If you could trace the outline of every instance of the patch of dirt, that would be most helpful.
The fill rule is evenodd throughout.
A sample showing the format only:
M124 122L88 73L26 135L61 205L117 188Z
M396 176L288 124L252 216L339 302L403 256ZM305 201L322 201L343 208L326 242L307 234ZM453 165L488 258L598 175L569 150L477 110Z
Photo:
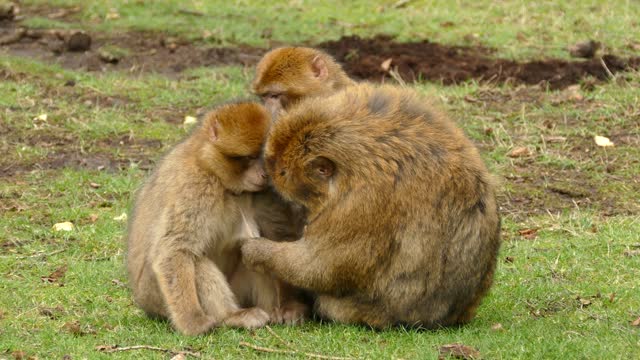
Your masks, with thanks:
M65 47L65 39L71 31L26 30L26 34L16 41L0 46L0 51L4 50L11 55L39 59L46 62L56 63L65 68L92 71L104 71L119 70L135 74L153 72L172 77L178 77L180 73L189 68L238 64L249 66L254 65L266 51L265 49L242 46L232 48L222 47L207 47L197 46L185 40L170 37L160 34L141 32L122 33L116 34L92 33L90 48L86 51L68 51ZM0 29L0 39L23 30L15 25Z
M112 138L94 140L83 144L81 149L77 143L77 139L70 135L60 135L50 129L39 131L33 131L22 141L16 138L11 139L12 146L17 147L23 144L48 150L46 155L36 159L30 159L0 158L0 178L5 178L36 170L51 170L67 168L113 171L125 170L134 162L140 169L149 169L153 167L155 157L163 145L160 140L150 139L136 139L126 135L122 135ZM118 149L117 154L112 151Z
M611 54L607 54L597 59L570 61L558 59L545 59L522 62L492 57L494 50L481 46L452 46L435 43L425 40L407 43L396 42L391 36L379 35L364 39L357 36L351 36L314 45L325 50L342 63L349 75L357 79L380 82L390 78L389 70L394 70L406 81L434 81L449 85L474 79L484 82L526 84L544 84L553 89L565 88L586 78L594 78L602 81L606 80L613 74L640 68L640 57L624 58ZM13 55L38 58L45 61L57 63L66 68L94 71L122 70L133 73L154 72L177 78L183 70L188 68L237 64L253 66L267 50L248 46L226 47L211 47L200 45L178 38L156 33L129 32L112 34L98 33L89 33L91 46L87 51L68 51L65 44L71 31L39 30L21 28L18 22L10 22L0 30L0 39L9 37L20 32L24 33L18 39L0 47L5 51ZM40 7L22 9L23 17L41 16L63 20L73 17L80 9L76 8L53 8ZM386 70L382 65L385 61L389 65Z
M581 61L569 61L557 59L550 59L519 62L491 57L492 50L482 47L458 46L446 46L426 40L408 43L396 43L391 36L379 35L365 40L357 36L344 37L336 41L330 41L317 45L330 53L343 63L346 71L356 78L379 81L389 77L389 73L382 68L382 63L391 59L390 67L395 69L405 81L423 80L441 82L446 85L455 84L473 79L496 83L512 82L532 85L546 83L553 89L564 88L577 83L585 77L592 77L606 81L609 77L607 70L599 59L593 59ZM640 57L626 59L610 54L601 57L609 71L614 74L623 71L640 69Z

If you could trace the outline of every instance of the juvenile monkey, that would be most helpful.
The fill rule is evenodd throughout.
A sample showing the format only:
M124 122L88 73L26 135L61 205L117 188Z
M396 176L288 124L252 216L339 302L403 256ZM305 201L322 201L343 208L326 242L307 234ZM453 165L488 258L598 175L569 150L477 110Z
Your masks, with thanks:
M348 86L355 85L354 81L350 79L339 64L329 55L319 50L305 47L285 47L275 49L265 54L257 65L255 78L252 84L252 91L262 99L274 118L293 104L306 97L327 96Z
M224 105L208 114L188 138L168 153L137 195L128 232L127 266L130 283L136 303L148 314L168 318L179 332L191 335L204 333L214 327L223 325L246 328L263 327L270 319L269 312L280 307L280 285L271 276L250 271L240 261L240 239L259 235L254 212L252 193L263 189L267 184L267 178L259 156L270 121L269 115L261 105L248 102Z
M492 180L475 147L445 115L435 110L425 98L408 89L361 84L348 88L329 97L308 99L289 110L270 129L265 148L266 168L276 190L286 198L304 206L308 213L308 221L301 240L282 244L262 238L249 240L242 245L243 262L250 268L273 274L291 284L318 293L314 309L323 317L346 323L362 323L379 329L398 324L426 328L466 323L474 317L479 303L491 285L499 247L500 221Z

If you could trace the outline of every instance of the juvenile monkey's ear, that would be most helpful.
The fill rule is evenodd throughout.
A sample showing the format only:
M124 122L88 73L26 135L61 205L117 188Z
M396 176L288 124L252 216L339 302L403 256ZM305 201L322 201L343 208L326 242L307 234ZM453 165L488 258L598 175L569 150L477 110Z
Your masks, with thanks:
M319 54L312 59L311 66L314 76L320 80L325 80L328 76L328 70L327 66L325 62Z
M214 142L218 140L218 138L219 130L220 126L217 119L212 119L214 120L210 121L209 128L209 136L211 141Z
M311 168L314 174L323 179L328 179L332 177L335 172L335 163L327 158L320 156L311 161Z

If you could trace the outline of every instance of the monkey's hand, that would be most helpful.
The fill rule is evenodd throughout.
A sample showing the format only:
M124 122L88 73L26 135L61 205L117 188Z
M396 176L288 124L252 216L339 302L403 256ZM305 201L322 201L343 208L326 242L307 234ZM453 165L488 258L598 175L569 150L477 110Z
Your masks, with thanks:
M272 255L274 242L265 238L252 238L244 240L244 241L241 247L242 261L249 269L263 273L268 272L265 266Z

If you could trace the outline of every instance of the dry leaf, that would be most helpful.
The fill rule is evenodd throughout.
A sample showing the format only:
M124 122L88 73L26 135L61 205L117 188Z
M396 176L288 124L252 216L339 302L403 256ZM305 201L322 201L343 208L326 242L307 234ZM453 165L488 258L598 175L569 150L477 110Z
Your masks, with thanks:
M128 217L127 218L127 214L123 212L122 214L113 218L113 220L123 222L121 221L126 221Z
M504 260L506 264L507 263L513 263L515 260L515 258L511 256L506 256Z
M537 237L537 233L538 229L534 228L530 228L532 229L522 229L518 230L518 234L522 236L527 239L534 239Z
M185 116L183 123L183 125L187 126L190 125L195 124L197 122L197 118L192 116Z
M504 331L504 329L501 323L496 323L491 326L491 330L496 331Z
M95 189L97 189L101 187L101 185L97 183L93 182L90 182L89 186L90 184L90 188L91 187Z
M186 359L186 355L183 353L179 353L177 354L170 359L171 360L184 360Z
M381 69L387 72L391 69L390 68L392 62L392 58L389 58L387 59L381 63Z
M578 300L580 304L580 306L581 308L586 307L592 304L592 302L588 299L583 298L579 297L578 296Z
M614 143L610 141L610 139L606 137L597 135L593 137L596 144L597 145L603 147L609 147L614 146Z
M121 281L117 279L113 279L111 280L112 284L113 284L120 287L127 287L127 285Z
M640 255L640 250L625 250L624 253L625 256L630 257L636 256Z
M530 156L531 155L531 151L526 147L516 147L507 154L507 156L514 158Z
M74 227L73 223L66 221L68 222L63 222L54 224L52 228L55 231L71 231L75 228Z
M24 359L26 355L24 351L20 350L16 350L11 353L11 354L15 360L20 360Z
M640 325L640 317L637 318L637 319L631 322L631 326L639 327Z
M52 283L56 282L63 277L66 273L67 269L67 265L63 265L47 276L41 277L41 281Z
M120 14L118 13L116 9L110 9L109 13L106 14L105 18L108 20L114 20L120 18Z
M610 304L611 303L613 303L615 299L616 293L614 292L615 293L611 293L609 297Z
M544 137L544 141L550 143L557 143L564 142L566 141L566 137L560 136L547 136L549 137Z
M36 121L47 121L48 117L48 115L46 114L43 114L39 115L32 120Z
M89 215L89 220L93 223L94 223L98 220L99 216L99 215L94 213Z
M480 359L481 356L479 351L472 347L457 343L452 344L444 345L439 348L439 355L438 359L445 359L450 356L455 358L468 360L471 359Z

